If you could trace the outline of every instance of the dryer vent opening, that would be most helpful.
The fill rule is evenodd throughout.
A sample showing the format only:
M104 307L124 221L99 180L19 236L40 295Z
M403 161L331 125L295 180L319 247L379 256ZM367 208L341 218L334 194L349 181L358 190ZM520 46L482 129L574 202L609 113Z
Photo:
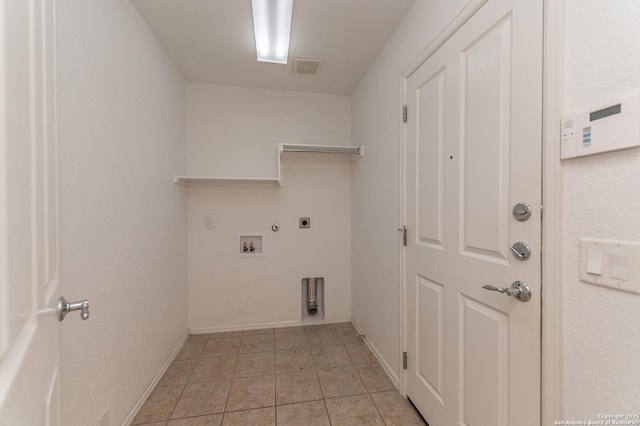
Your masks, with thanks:
M310 277L302 279L302 321L307 322L320 321L324 319L324 277Z
M307 282L307 310L310 315L315 315L317 312L317 293L316 278L309 278Z

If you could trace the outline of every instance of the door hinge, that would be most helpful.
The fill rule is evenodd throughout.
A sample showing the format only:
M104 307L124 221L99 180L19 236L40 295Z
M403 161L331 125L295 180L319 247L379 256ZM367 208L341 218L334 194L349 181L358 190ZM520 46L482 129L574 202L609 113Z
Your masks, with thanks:
M408 122L408 108L406 104L404 104L402 108L403 123L404 122Z
M407 369L408 367L408 356L407 352L403 352L403 369Z
M397 231L402 232L403 241L403 245L406 246L407 246L407 229L405 225L404 225L400 228L397 229L399 230Z

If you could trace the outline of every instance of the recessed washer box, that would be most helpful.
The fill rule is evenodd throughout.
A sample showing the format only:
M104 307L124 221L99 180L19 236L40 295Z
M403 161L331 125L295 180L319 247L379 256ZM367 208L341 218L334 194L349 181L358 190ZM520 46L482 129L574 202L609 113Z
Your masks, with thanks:
M640 146L640 95L634 95L581 114L567 116L562 119L561 130L561 159L567 159L595 154Z
M237 242L235 251L236 253L236 257L264 257L266 254L264 238L264 233L253 233L245 232L237 234Z

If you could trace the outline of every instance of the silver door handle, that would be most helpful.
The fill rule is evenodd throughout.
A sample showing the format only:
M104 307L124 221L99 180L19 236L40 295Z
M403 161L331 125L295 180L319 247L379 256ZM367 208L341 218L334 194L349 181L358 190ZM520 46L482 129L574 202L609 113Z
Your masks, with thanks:
M518 281L513 282L511 288L499 288L494 286L488 285L483 285L483 288L492 291L496 291L506 295L507 296L512 296L519 300L523 302L530 300L531 296L531 291L527 284L523 281L518 280Z
M88 300L84 300L76 302L68 303L64 297L60 297L58 304L59 322L65 319L66 314L72 311L81 310L80 315L82 320L87 320L89 317L89 305Z

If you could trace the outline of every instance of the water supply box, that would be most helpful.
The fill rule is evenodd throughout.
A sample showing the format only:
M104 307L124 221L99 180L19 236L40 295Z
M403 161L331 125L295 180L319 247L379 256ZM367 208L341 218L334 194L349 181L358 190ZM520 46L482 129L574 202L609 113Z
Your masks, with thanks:
M640 146L640 95L634 95L594 110L580 114L567 116L562 119L561 128L561 159L567 159Z

